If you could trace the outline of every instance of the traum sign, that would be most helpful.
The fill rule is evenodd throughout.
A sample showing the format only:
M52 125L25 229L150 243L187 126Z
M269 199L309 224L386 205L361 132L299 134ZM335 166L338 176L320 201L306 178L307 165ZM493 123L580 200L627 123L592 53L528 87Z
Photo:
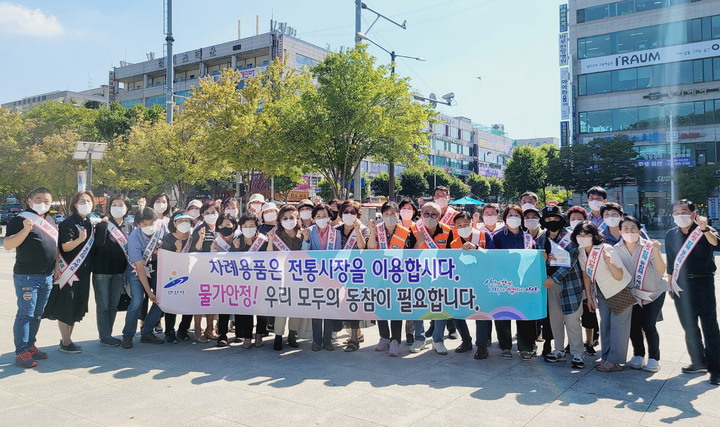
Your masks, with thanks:
M696 43L659 48L621 54L604 56L595 58L583 59L579 61L579 74L593 73L649 65L675 62L714 57L720 55L720 41L716 40L710 40Z

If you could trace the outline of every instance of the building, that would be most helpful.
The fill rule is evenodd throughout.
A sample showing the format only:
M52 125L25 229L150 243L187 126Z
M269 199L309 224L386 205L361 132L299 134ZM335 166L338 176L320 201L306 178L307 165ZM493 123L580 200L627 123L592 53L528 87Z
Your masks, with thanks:
M517 147L527 146L535 148L542 146L547 145L553 146L560 149L560 142L559 138L555 137L542 137L540 138L519 139L515 140Z
M328 54L327 50L293 37L294 32L285 24L272 21L270 32L184 52L173 55L174 71L174 93L178 95L174 102L181 104L190 94L191 89L198 84L199 79L206 76L219 76L221 71L228 68L240 71L244 78L251 78L264 69L274 58L285 58L290 66L299 67L316 64ZM157 104L166 106L166 87L165 89L166 57L154 59L152 54L148 54L152 59L143 62L116 67L110 72L109 83L111 90L110 101L116 101L128 108L136 104L141 104L147 107Z
M106 84L100 87L84 91L55 91L31 96L18 100L2 104L2 107L14 111L26 111L31 109L40 104L51 101L61 103L72 103L79 106L83 106L87 101L96 101L104 105L108 105L109 95L109 89Z
M673 156L675 167L718 163L720 152L720 2L711 0L576 0L560 7L560 52L562 104L561 145L586 143L594 138L609 138L618 134L626 135L634 141L641 158L637 166L644 166L642 176L636 184L612 190L610 199L624 203L629 212L641 215L641 220L650 227L667 225L670 212L670 160Z
M513 139L508 137L503 124L494 124L488 127L475 123L473 124L475 147L478 167L476 173L483 176L504 179L504 170L513 150L516 145Z

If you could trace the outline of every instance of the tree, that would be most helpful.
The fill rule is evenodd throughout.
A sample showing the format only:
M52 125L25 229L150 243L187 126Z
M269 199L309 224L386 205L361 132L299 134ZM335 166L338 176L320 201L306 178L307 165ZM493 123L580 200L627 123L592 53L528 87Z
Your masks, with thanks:
M390 73L387 66L375 67L374 58L368 54L364 45L327 55L324 60L311 69L318 85L302 93L300 102L302 114L296 116L295 126L289 134L296 154L314 169L321 173L334 189L343 189L335 197L347 196L350 192L350 181L364 158L371 158L382 161L392 158L411 164L419 162L422 154L427 152L428 136L423 129L433 113L429 107L417 103L411 95L408 81Z
M488 177L488 181L490 188L489 196L495 197L497 201L501 197L504 192L504 188L502 180L496 177Z
M681 167L677 174L678 196L679 199L684 198L692 201L698 204L704 204L720 184L720 171L717 165L713 164L706 164L701 166L691 167Z
M504 189L506 197L510 200L516 200L524 191L530 191L537 192L543 184L544 167L545 165L540 152L533 148L528 146L525 146L514 149L507 164L505 171Z
M80 140L87 141L97 141L97 130L95 126L95 119L98 114L98 110L79 107L71 103L65 103L47 102L36 106L23 115L26 120L27 125L30 126L30 137L33 143L37 143L47 136L61 134L66 131L71 131L77 134Z
M382 172L373 179L371 183L371 187L373 194L380 196L389 196L389 173ZM396 176L395 183L395 190L397 194L402 194L402 184L400 180Z
M404 170L400 176L400 185L402 188L401 194L412 199L416 199L427 194L429 190L428 184L422 172L413 168L409 168Z
M303 181L293 176L281 175L277 175L273 177L274 190L276 195L282 195L285 201L287 201L287 192L294 189L299 186Z
M483 176L473 173L468 176L467 184L470 188L471 193L473 197L479 200L483 199L489 196L491 192L491 186L489 180Z
M325 180L321 180L318 184L321 191L317 193L326 203L335 198L336 191L333 190L332 186L329 182Z

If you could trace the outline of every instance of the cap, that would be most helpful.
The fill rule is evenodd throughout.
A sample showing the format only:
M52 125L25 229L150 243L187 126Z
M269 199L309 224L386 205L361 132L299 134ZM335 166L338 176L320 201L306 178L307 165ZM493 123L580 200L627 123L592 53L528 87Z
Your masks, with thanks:
M542 211L541 219L540 221L543 226L545 223L545 219L552 217L556 217L561 219L563 223L566 223L566 219L562 212L561 208L558 206L546 206Z
M195 200L191 200L188 205L188 209L191 207L195 207L200 208L202 207L202 203L200 200L194 199Z
M178 214L173 217L173 221L176 221L184 219L193 220L193 217L186 213L181 213L179 214Z
M256 194L252 194L248 201L248 204L255 203L253 202L258 202L265 203L265 199L263 195L259 193L254 193Z
M263 204L261 211L263 213L269 210L272 210L279 211L279 210L276 204L271 202L269 203L267 203Z
M523 219L528 213L536 213L540 218L541 214L540 212L537 208L533 207L534 208L529 208L524 210L522 214L523 215Z
M307 207L314 208L315 205L308 199L301 199L297 207L298 210L302 209Z

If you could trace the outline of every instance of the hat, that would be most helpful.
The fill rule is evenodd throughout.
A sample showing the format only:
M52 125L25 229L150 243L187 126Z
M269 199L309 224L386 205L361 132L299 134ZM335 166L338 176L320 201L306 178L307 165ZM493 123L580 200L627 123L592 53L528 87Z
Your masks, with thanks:
M542 211L542 213L540 221L541 225L545 226L545 220L550 217L555 217L560 218L564 226L566 223L566 219L562 212L561 208L558 206L546 206Z
M184 219L193 220L193 217L186 213L181 213L179 214L178 214L173 217L173 221L176 221Z
M298 210L309 207L310 208L314 208L314 204L308 199L301 199L297 207Z
M529 208L524 210L522 214L523 218L525 217L527 213L536 213L540 218L541 214L541 213L537 208L533 207L534 208Z
M195 200L191 200L188 205L188 209L192 208L190 207L195 207L200 208L202 207L202 203L200 200L194 199Z
M248 201L248 204L255 203L253 202L258 202L265 203L265 199L263 195L259 193L255 193L254 195L253 193Z
M279 211L279 210L276 204L271 202L269 203L264 203L261 209L262 214L263 213L269 210L272 210Z

